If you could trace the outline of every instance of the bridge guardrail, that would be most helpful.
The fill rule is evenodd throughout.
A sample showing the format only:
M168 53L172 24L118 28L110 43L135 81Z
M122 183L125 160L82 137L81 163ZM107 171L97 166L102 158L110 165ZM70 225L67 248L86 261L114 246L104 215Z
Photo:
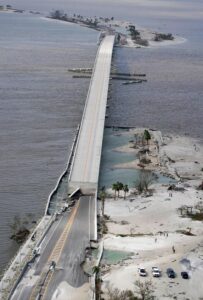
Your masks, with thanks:
M74 155L75 147L77 142L80 126L81 125L78 125L75 137L74 138L71 149L70 155L69 155L65 170L62 173L58 179L55 187L51 192L49 195L47 202L47 204L45 210L45 215L49 214L48 213L49 208L52 198L57 191L63 179L66 174L70 173L72 163Z

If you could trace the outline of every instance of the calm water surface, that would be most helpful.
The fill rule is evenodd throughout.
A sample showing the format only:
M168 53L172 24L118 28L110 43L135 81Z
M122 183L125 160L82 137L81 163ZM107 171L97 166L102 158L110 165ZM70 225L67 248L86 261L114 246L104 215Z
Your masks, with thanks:
M3 269L16 250L16 244L9 239L10 231L9 224L17 213L23 217L32 211L34 220L43 214L47 198L65 165L71 146L75 130L81 118L89 82L85 79L73 80L67 69L73 67L92 67L97 49L96 43L98 33L75 25L65 24L55 21L49 21L30 15L23 15L0 13L0 20L0 130L0 237L1 244L0 253L0 268ZM173 132L203 138L203 91L202 87L203 75L203 25L201 12L203 7L202 1L152 1L113 1L102 6L102 1L96 1L98 5L93 5L90 0L69 1L69 6L66 1L57 1L51 0L41 1L19 0L18 7L42 10L47 12L54 8L63 8L64 10L89 15L96 15L113 16L133 21L143 26L177 34L186 38L187 42L175 46L144 49L117 48L114 57L114 64L118 71L128 71L146 73L148 82L138 85L123 86L120 82L113 82L111 89L112 98L110 102L108 125L123 125L153 127L168 132ZM16 0L9 3L16 5Z
M2 269L16 250L16 244L9 239L11 233L9 225L16 214L23 217L31 212L35 215L31 218L35 220L43 214L48 196L65 166L66 160L69 153L76 128L80 121L88 87L88 80L77 81L67 72L67 68L80 66L87 67L93 64L96 51L97 32L75 26L52 21L41 20L33 17L14 14L0 14L0 25L2 33L0 40L1 47L0 64L0 139L1 143L0 168L0 239L1 243L0 252L0 268Z

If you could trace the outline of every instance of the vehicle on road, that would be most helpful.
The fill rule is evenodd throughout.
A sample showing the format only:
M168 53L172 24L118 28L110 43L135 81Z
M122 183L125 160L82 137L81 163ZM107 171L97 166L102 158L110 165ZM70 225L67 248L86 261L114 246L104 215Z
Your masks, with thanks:
M36 231L35 231L31 238L32 241L35 241L36 237Z
M160 277L161 275L161 271L156 267L152 267L152 273L153 277Z
M166 271L167 274L169 278L175 278L176 276L176 275L173 269L172 268L168 268Z
M33 250L33 254L36 258L37 257L40 255L41 247L41 246L37 247Z
M66 206L65 205L62 209L62 212L65 212L66 211L68 207Z
M147 276L147 273L145 269L143 268L138 268L138 272L140 276L145 277Z
M189 279L189 275L186 271L182 271L181 274L182 278L185 279Z
M56 266L56 262L54 261L52 261L49 268L49 271L54 271Z

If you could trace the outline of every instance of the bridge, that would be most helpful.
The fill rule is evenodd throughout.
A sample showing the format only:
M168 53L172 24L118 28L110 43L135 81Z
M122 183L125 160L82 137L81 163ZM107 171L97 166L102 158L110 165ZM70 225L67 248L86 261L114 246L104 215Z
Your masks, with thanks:
M97 229L96 222L97 213L96 208L97 190L103 139L103 134L105 122L106 107L114 42L115 36L106 36L100 44L97 54L85 106L74 154L69 179L69 192L81 190L84 195L76 202L73 208L62 213L53 222L40 244L40 256L33 257L32 261L22 275L20 280L9 299L16 300L34 300L38 299L45 300L79 299L83 300L90 299L90 284L88 276L82 270L81 265L85 255L85 249L89 246L90 240L95 238Z
M106 36L102 42L98 50L93 71L82 120L78 140L76 147L74 159L69 179L69 187L70 191L79 188L85 193L89 193L94 192L97 187L98 183L100 164L102 147L104 126L105 120L107 99L112 57L114 41L115 36Z

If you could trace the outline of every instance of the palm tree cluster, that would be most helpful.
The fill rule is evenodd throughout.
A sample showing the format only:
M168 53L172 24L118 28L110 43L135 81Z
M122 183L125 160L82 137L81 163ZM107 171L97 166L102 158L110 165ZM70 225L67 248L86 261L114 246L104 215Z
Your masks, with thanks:
M123 184L122 182L117 181L117 182L112 184L112 190L114 190L115 194L115 199L117 194L118 197L119 199L120 191L122 191L124 192L124 200L126 196L126 192L127 193L129 192L129 188L127 184Z

